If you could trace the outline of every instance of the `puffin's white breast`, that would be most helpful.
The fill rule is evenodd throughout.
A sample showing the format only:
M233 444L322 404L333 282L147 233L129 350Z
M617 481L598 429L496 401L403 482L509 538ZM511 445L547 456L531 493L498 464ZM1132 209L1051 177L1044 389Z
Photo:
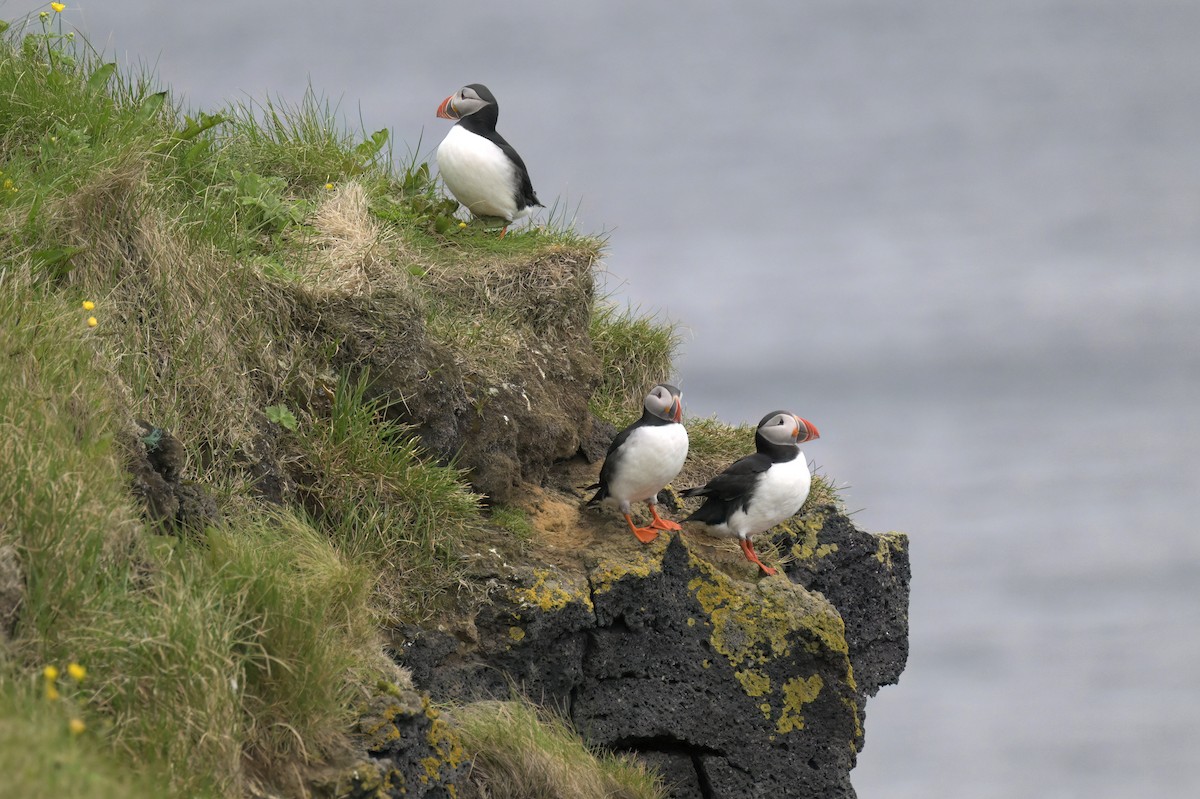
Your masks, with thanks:
M635 429L621 447L619 458L608 488L610 496L619 502L633 502L646 500L652 497L668 483L677 476L683 465L688 451L688 438L686 430L682 424L645 426Z
M728 533L743 537L749 537L769 529L788 519L800 510L809 492L812 478L805 457L801 452L795 459L784 463L776 463L760 476L755 486L746 509L733 511L727 522Z
M517 212L516 190L518 185L515 165L497 145L485 138L465 129L460 125L454 125L438 147L437 160L440 174L447 187L457 200L477 216L501 217L511 221L525 215L528 209Z

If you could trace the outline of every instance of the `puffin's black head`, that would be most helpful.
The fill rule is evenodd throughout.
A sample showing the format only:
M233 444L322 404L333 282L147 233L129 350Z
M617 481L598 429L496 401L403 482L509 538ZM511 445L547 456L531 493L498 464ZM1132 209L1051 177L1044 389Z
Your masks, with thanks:
M669 384L662 383L655 386L644 398L644 410L652 415L661 419L678 423L682 421L682 414L681 393L679 389Z
M781 410L768 413L759 423L755 436L757 448L761 451L764 446L798 445L803 442L819 438L819 432L814 424L788 411Z
M482 114L490 118L493 125L498 117L498 104L494 96L487 87L481 84L476 83L465 86L452 95L443 100L436 113L439 118L458 120L468 116Z

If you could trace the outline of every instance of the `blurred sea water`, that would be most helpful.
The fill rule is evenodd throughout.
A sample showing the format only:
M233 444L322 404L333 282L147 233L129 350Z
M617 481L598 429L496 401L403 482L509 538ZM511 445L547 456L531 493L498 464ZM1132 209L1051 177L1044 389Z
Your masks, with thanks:
M63 17L123 63L144 64L195 108L269 95L296 102L310 83L357 126L392 129L399 144L427 156L446 130L432 115L440 99L467 82L487 82L503 104L500 129L525 157L542 200L558 197L582 229L608 233L606 292L680 324L685 335L677 376L690 414L751 422L777 406L794 409L821 427L808 458L837 482L863 528L909 532L912 558L911 657L899 685L885 688L867 706L866 745L852 778L861 797L966 799L1185 796L1200 794L1200 687L1194 677L1200 652L1200 269L1200 5L1166 0L1061 0L766 3L568 4L533 2L396 5L214 0L202 5L79 1ZM10 1L0 13L10 21L36 6Z

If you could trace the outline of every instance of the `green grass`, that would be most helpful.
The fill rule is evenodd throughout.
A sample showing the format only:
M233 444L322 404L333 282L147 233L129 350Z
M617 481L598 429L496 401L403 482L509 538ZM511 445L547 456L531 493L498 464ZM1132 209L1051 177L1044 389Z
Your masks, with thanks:
M131 770L112 756L106 732L95 717L81 713L71 700L70 691L56 703L45 700L37 675L12 675L7 664L0 663L0 773L4 773L4 790L7 795L31 799L58 799L65 796L90 797L94 799L153 799L162 795L161 787L166 781L166 773ZM83 731L74 734L68 725L74 719L84 723Z
M315 419L301 430L301 447L314 473L311 481L301 491L304 503L341 549L357 561L370 564L384 582L382 597L387 613L411 622L425 619L443 593L458 580L460 546L464 538L482 527L478 496L466 489L461 472L432 463L422 452L412 432L384 418L385 409L380 403L363 400L370 378L364 373L357 381L341 380L335 390L329 419Z
M523 543L528 543L534 539L536 531L527 513L518 507L497 504L491 507L488 520L492 526L499 528Z
M634 309L620 309L610 304L599 304L590 319L590 337L601 360L602 382L591 401L591 410L597 416L623 428L641 415L644 396L657 383L670 380L673 370L672 362L680 341L680 335L675 325L641 315Z
M472 779L485 785L490 799L556 799L561 796L576 799L659 799L667 795L658 778L643 765L630 758L589 749L574 731L555 715L541 711L524 700L479 702L455 709L452 715L465 749L473 758Z

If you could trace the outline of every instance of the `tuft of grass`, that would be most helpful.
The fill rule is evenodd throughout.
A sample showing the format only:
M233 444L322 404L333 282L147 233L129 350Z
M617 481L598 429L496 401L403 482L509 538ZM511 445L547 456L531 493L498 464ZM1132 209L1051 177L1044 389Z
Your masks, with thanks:
M276 767L290 759L321 762L346 747L345 732L352 725L354 700L360 696L372 659L366 655L379 648L370 603L373 578L367 568L336 549L322 533L295 516L268 516L237 530L209 531L206 548L198 554L200 574L186 575L188 586L202 585L227 604L221 617L235 620L237 637L230 653L236 656L234 674L242 673L245 683L232 687L239 700L239 711L247 726L243 752L265 767Z
M295 517L280 513L207 534L202 543L183 541L159 545L151 562L153 580L140 591L110 596L108 606L85 628L74 632L74 647L87 654L91 704L118 719L112 733L115 745L151 762L169 763L175 768L173 786L185 793L202 788L226 794L246 788L249 770L266 773L289 761L322 762L344 749L356 699L375 650L374 619L369 606L371 580L363 569L336 551L322 534Z
M0 341L0 499L0 543L15 546L25 575L19 637L34 642L39 653L55 652L71 631L87 623L105 603L106 594L132 588L124 563L139 557L138 521L114 447L119 412L106 377L86 339L93 337L85 322L86 312L0 280L0 319L7 320Z
M492 799L556 799L561 796L576 799L660 799L667 795L659 779L642 764L632 758L592 749L561 719L522 700L510 701L481 701L453 710L453 721L465 748L473 757L473 766L470 778Z
M633 308L619 309L612 305L600 304L594 309L590 322L590 335L595 349L601 360L602 382L591 401L592 413L621 428L640 416L642 401L647 391L656 383L668 379L673 371L672 361L681 339L676 326L641 315Z
M25 288L7 286L0 294L0 318L7 320L0 374L0 488L0 545L11 546L25 575L21 612L12 651L24 663L79 661L88 667L85 701L90 719L107 719L109 744L140 768L170 772L169 789L183 795L239 792L246 782L246 763L268 766L286 758L321 759L336 750L349 721L355 674L372 656L373 617L369 607L370 577L314 530L289 517L261 517L209 535L202 543L146 537L131 501L116 440L123 413L82 317L85 311Z
M527 543L533 540L535 536L535 530L527 512L518 507L505 505L492 505L488 519L490 524L501 529L515 537L520 542Z
M437 465L424 456L413 432L385 418L386 405L363 399L371 381L365 372L355 381L343 377L335 390L329 419L316 419L302 432L301 446L316 474L303 489L304 501L341 550L385 576L381 585L388 611L407 621L422 620L446 589L456 584L461 573L460 545L465 536L481 528L479 497L465 487L462 474L453 468Z

